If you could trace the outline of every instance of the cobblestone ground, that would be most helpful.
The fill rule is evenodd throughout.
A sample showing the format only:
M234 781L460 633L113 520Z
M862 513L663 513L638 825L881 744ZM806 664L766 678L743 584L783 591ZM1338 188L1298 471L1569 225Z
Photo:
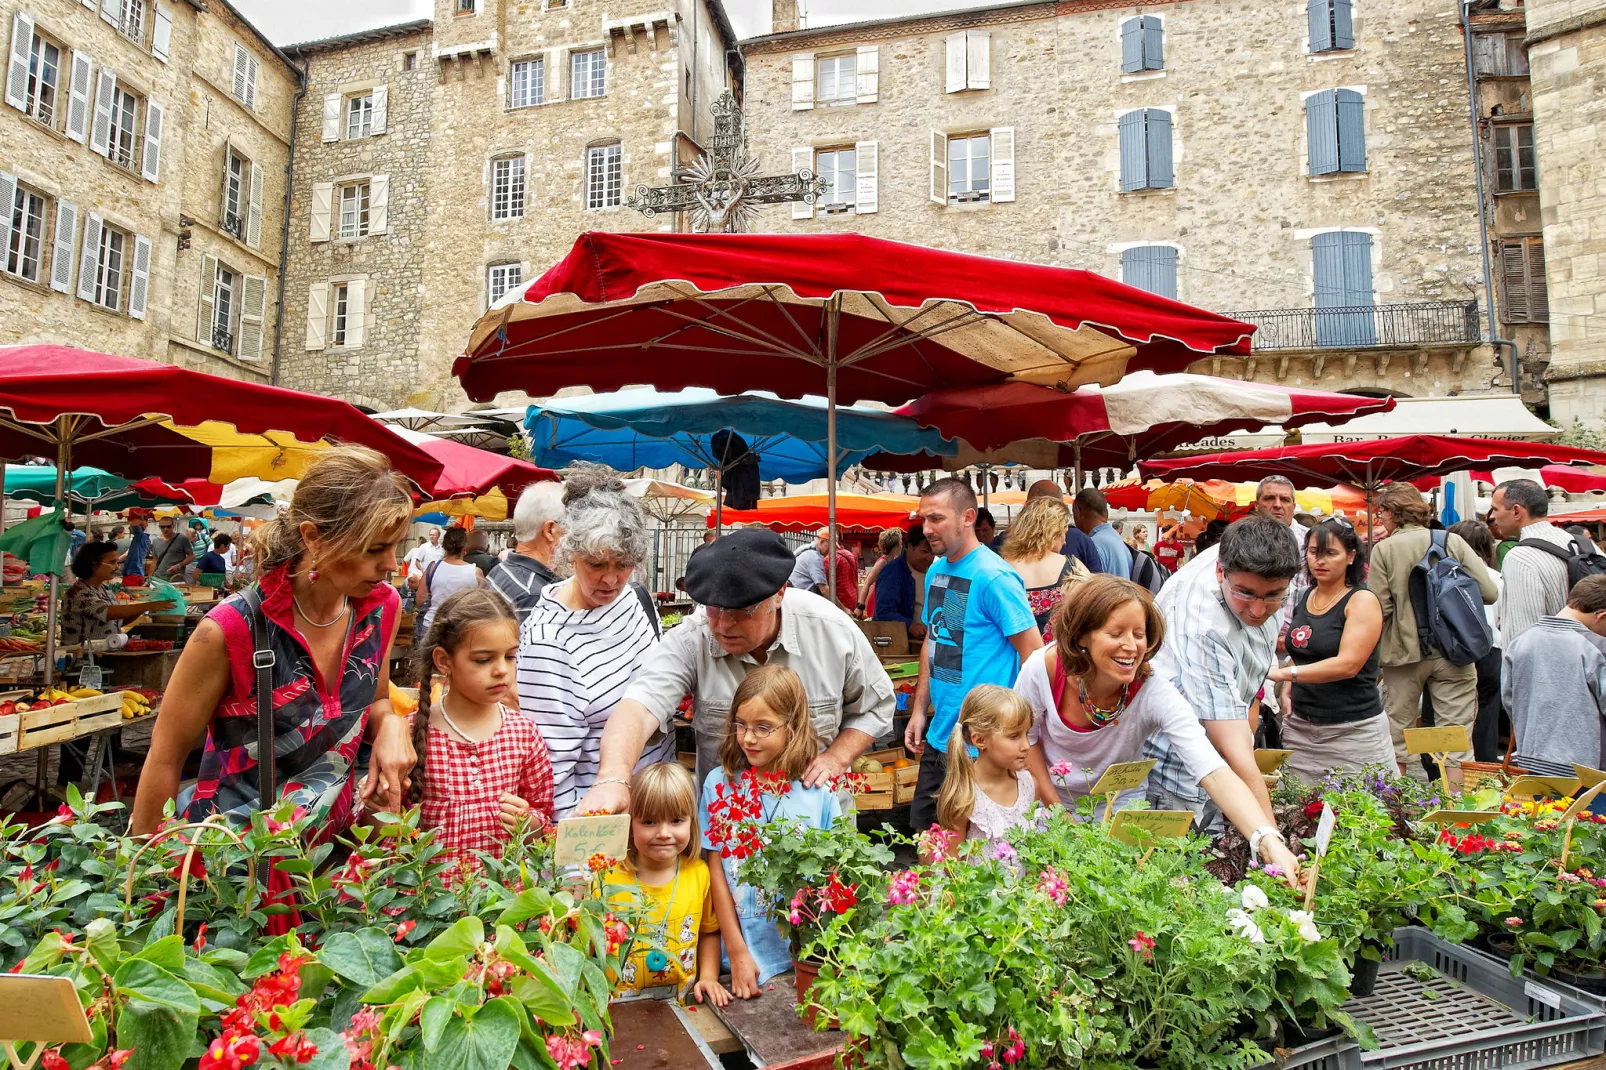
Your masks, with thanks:
M13 811L28 806L30 793L36 777L38 750L0 757L0 812ZM149 743L154 717L122 729L121 752L119 756L119 772L130 782L137 774L139 763ZM55 780L60 764L60 746L44 748L47 755L46 786L59 795L60 789L55 788ZM128 804L132 799L123 799Z

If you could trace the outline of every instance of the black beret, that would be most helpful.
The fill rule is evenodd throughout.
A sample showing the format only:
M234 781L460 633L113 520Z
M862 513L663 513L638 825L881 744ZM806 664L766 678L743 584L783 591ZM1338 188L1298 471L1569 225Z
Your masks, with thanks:
M723 608L744 608L776 594L786 585L795 565L794 554L780 535L765 528L755 527L731 531L710 544L697 548L689 558L684 576L686 593L698 603Z

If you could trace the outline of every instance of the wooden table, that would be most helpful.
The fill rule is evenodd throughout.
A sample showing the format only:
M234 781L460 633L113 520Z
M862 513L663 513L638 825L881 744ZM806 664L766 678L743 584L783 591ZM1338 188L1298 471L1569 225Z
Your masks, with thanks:
M613 1070L695 1070L700 1067L718 1070L721 1065L717 1056L703 1040L686 1008L669 1000L639 999L613 1002L608 1009L614 1030L610 1045Z
M747 1052L755 1067L773 1070L825 1070L833 1065L844 1043L844 1035L837 1031L815 1032L799 1019L795 1005L795 987L793 974L788 972L765 983L759 997L751 1000L733 999L725 1008L715 1009L716 1013Z

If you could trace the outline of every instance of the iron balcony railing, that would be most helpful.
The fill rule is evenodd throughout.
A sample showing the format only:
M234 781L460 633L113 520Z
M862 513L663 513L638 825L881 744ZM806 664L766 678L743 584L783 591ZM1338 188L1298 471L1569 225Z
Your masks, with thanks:
M222 230L243 241L244 237L245 222L243 216L237 213L225 210L221 223Z
M1258 326L1251 345L1254 351L1339 348L1406 347L1418 345L1473 345L1481 341L1478 304L1474 301L1447 301L1331 308L1291 308L1228 312L1227 316Z
M215 348L222 351L232 353L234 339L232 333L225 327L221 325L215 325L212 334L212 343Z

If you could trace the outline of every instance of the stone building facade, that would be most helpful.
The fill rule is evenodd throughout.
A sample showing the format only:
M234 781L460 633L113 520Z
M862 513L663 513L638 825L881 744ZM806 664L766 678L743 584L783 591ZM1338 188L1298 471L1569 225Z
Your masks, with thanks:
M1565 426L1576 418L1592 423L1606 418L1606 3L1601 0L1527 0L1526 25L1543 236L1552 356L1549 374L1550 415Z
M455 407L462 397L449 373L474 321L493 300L563 257L581 231L659 228L623 204L636 184L667 185L709 131L708 103L735 80L733 37L720 4L699 0L439 0L432 20L293 47L288 53L307 66L308 89L299 109L286 286L284 385L333 394L374 408Z
M223 0L15 0L1 15L7 42L4 102L0 107L0 239L0 343L49 340L102 351L162 360L232 377L266 380L271 376L293 96L299 85L298 71ZM232 193L226 177L231 152L237 165Z
M1208 0L1134 6L1114 0L1015 3L973 11L792 31L793 2L775 4L777 33L743 42L750 145L766 162L816 167L834 186L822 207L765 216L765 228L827 233L844 229L977 253L1085 268L1260 324L1252 357L1203 359L1194 370L1265 381L1417 396L1509 390L1479 323L1483 279L1463 46L1455 5L1437 0L1315 0L1272 7Z

